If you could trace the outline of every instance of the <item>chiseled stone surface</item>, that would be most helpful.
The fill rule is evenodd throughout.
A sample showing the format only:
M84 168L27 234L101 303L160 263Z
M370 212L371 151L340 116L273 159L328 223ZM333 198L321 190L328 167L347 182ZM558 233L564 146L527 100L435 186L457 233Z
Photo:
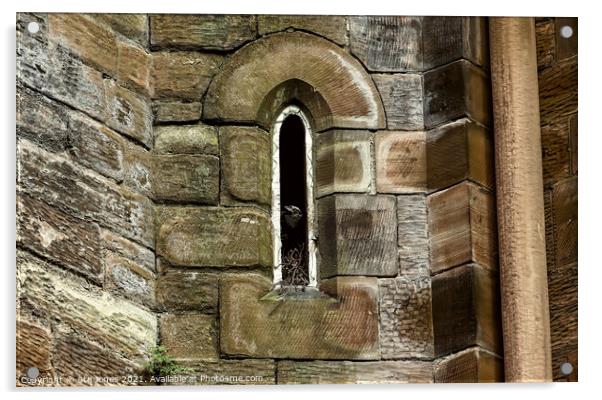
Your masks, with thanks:
M207 315L194 313L178 314L165 313L161 315L159 327L161 338L161 342L167 350L167 354L176 359L184 359L215 360L219 358L217 333L216 320L215 315Z
M219 128L222 182L221 191L221 203L226 204L237 204L243 202L255 202L260 204L269 205L271 201L271 183L272 165L271 150L272 144L270 134L258 128L248 127L238 127L228 126Z
M431 278L427 276L420 277L403 277L378 279L379 288L380 330L380 341L381 355L383 359L400 358L432 358L434 354L433 329L431 302L432 297L431 288Z
M373 171L372 150L373 134L367 131L345 130L330 130L319 135L317 142L315 176L317 188L317 196L322 196L338 192L356 192L365 193L373 190Z
M370 71L391 72L422 71L422 17L412 16L354 16L349 18L350 42L351 52L359 58Z
M208 207L198 208L158 206L156 227L157 243L157 255L165 257L172 265L189 266L208 266L217 267L236 266L247 267L272 265L272 255L271 222L267 213L251 207L238 207L228 208Z
M256 37L256 17L248 15L209 15L162 14L150 16L151 38L151 46L155 48L199 48L213 50L230 50L240 46Z
M197 203L217 205L219 201L219 160L216 156L206 155L162 155L154 154L153 159L154 164L153 177L153 186L154 198L158 200L167 200L180 202Z
M198 102L187 102L163 100L157 100L153 102L153 109L155 117L155 122L158 123L185 122L196 121L200 120L202 111L202 103Z
M105 84L107 96L107 111L106 124L110 127L142 143L146 146L150 148L153 142L152 135L152 112L150 100L146 97L124 88L116 84L111 80L105 80Z
M215 54L208 54L204 53L187 51L173 52L162 51L152 53L153 58L152 81L154 98L172 98L184 99L194 101L200 101L210 82L222 62L223 56Z
M117 32L145 47L148 47L148 35L149 37L147 18L147 14L101 13L98 14L88 14L92 17L107 24Z
M295 79L306 82L319 92L330 108L331 120L322 129L331 127L377 129L384 128L385 118L379 95L371 78L357 60L333 43L317 36L301 32L287 32L265 36L244 47L232 55L211 83L204 102L203 117L207 119L219 119L227 121L255 122L263 100L273 89L284 82Z
M25 253L17 252L17 290L18 304L25 305L45 315L49 315L76 330L102 343L108 348L132 360L139 359L146 354L147 350L155 345L157 334L157 320L155 314L145 310L128 301L121 299L88 284L83 280Z
M424 130L423 97L422 76L418 74L371 74L382 98L387 120L387 128L393 130Z
M326 38L340 45L347 45L347 17L341 16L307 15L258 15L258 27L260 36L275 32L283 31L290 28L308 31Z
M17 314L16 329L16 382L17 386L26 386L22 379L27 377L27 370L34 366L39 369L40 379L52 379L56 377L55 371L52 364L52 334L49 326L31 317L25 315ZM30 386L40 386L33 384Z
M118 74L117 79L119 84L136 90L148 96L150 89L150 72L152 59L150 54L143 48L135 44L123 41L119 41L117 46L118 54Z
M337 194L320 199L318 203L319 237L318 245L321 257L320 274L322 278L341 275L393 276L398 273L396 205L394 196L381 195L373 196L353 194L347 195Z
M383 131L376 133L375 144L376 172L376 184L378 193L416 193L425 192L427 187L427 166L426 133L419 131L414 132Z
M152 272L129 259L120 255L106 250L104 259L105 269L105 278L104 287L111 292L151 309L155 307L155 287L156 285L155 276Z
M278 384L389 384L412 383L433 383L432 362L424 361L372 361L364 362L342 361L299 361L283 360L278 362Z
M423 195L402 195L397 197L397 217L398 225L397 229L398 237L399 252L400 274L404 276L429 276L429 247L428 238L426 197Z
M152 188L153 186L153 154L143 147L128 141L124 141L124 154L123 158L124 174L123 184L134 191L146 197L152 198L153 194Z
M153 247L154 240L153 217L153 206L149 199L98 175L84 169L62 156L47 152L30 142L22 139L17 145L17 183L20 191L45 202L49 205L73 216L97 223L102 226L113 230L148 247Z
M497 356L485 351L478 347L473 347L457 353L439 360L434 363L434 381L437 383L487 383L504 382L504 367L503 360Z
M166 125L164 126L157 126L154 128L155 142L154 152L161 154L202 154L219 155L218 131L216 127L207 125Z
M157 304L158 308L168 311L198 311L206 313L215 313L217 309L218 297L218 275L213 273L207 273L195 271L169 269L165 272L157 277L156 290Z
M331 359L355 359L370 360L379 359L377 302L378 294L376 278L356 277L345 277L322 281L320 288L324 293L292 293L280 295L270 292L271 282L258 275L237 275L231 274L220 278L220 340L221 352L226 355L264 358Z

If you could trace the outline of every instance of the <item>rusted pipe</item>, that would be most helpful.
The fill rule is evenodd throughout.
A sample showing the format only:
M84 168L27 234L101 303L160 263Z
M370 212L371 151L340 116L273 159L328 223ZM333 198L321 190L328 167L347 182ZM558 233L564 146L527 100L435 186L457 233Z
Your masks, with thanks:
M545 243L544 209L538 83L534 18L500 17L490 17L489 22L492 90L493 98L497 199L499 239L501 293L505 373L506 380L512 382L539 382L552 380L549 313Z

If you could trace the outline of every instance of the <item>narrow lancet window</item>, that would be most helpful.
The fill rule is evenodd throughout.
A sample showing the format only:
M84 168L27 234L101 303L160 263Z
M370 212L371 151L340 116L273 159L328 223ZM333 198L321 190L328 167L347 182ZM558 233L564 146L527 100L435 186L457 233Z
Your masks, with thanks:
M310 127L306 118L297 106L289 106L278 117L273 130L272 197L272 217L274 236L274 283L278 286L316 286L315 239L313 229L314 224L312 154L312 140Z

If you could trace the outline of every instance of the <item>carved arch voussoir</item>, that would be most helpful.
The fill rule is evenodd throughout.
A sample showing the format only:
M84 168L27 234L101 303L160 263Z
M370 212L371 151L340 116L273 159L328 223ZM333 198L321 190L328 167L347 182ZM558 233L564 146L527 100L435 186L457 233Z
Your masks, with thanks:
M380 96L371 78L358 61L345 51L327 40L305 32L288 32L269 35L245 46L232 55L210 85L203 109L203 119L254 123L267 128L278 111L287 103L298 102L309 111L318 131L335 128L385 129L385 116Z

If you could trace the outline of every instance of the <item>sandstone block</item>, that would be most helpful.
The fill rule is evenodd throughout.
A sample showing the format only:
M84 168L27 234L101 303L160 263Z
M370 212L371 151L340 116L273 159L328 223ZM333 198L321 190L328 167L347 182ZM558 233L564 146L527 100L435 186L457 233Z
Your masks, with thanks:
M56 378L52 363L52 334L49 327L34 318L18 315L16 326L16 370L17 386L29 385L23 378L27 378L27 372L30 367L37 367L40 373L39 378L46 379ZM30 383L29 386L39 386L39 384Z
M127 258L107 250L105 253L104 260L106 269L105 274L105 288L116 295L123 297L148 308L153 309L155 305L155 276L151 271Z
M155 272L155 253L150 249L142 246L108 230L101 230L101 241L106 253L107 251L131 261L141 267L149 271Z
M185 202L191 202L217 205L219 201L219 160L216 156L204 155L154 155L153 188L155 199Z
M428 191L435 191L447 187L467 179L478 183L492 190L495 186L495 171L492 133L481 126L467 119L463 119L442 126L428 132L426 145L427 161Z
M418 71L422 70L422 17L380 16L355 16L349 18L350 40L351 52L359 58L370 71L393 72Z
M321 259L320 274L321 278L342 275L392 276L398 273L397 253L396 212L395 197L380 195L376 196L360 195L333 195L319 200L318 204L319 238L318 242Z
M488 44L488 30L487 19L483 17L461 17L439 16L428 16L423 18L424 71L462 58L466 59L480 66L488 66L489 61Z
M223 57L215 54L207 54L195 52L184 51L182 52L157 52L153 53L153 61L152 78L154 98L176 98L194 101L199 101L209 85L212 78L221 64Z
M103 281L104 271L99 238L99 229L97 225L71 216L62 212L58 209L52 207L27 195L19 195L17 199L17 243L77 273L85 276L95 283L101 285Z
M468 182L464 182L457 185L427 197L429 238L430 242L430 252L431 272L435 273L464 263L475 262L485 268L497 270L497 226L494 194L479 186Z
M417 74L373 74L372 77L381 95L386 115L388 129L397 130L424 130L424 124L422 76Z
M248 127L221 127L219 133L220 137L222 186L221 196L223 204L238 204L242 202L255 202L260 204L269 205L271 201L272 160L271 155L272 144L270 135L261 129Z
M316 175L317 195L322 196L339 192L357 192L364 193L373 190L373 175L371 147L373 136L370 132L358 131L332 130L318 135L317 146Z
M164 101L157 101L153 102L153 109L156 123L167 122L187 122L200 120L202 111L202 103L198 102L183 102L166 100Z
M152 114L150 102L146 97L141 96L136 93L117 85L112 80L105 80L108 104L106 122L108 126L142 143L147 147L151 148L153 143L152 132Z
M432 302L435 357L446 355L475 345L497 354L501 354L501 326L499 296L499 288L497 277L493 272L486 270L475 264L471 264L454 268L432 277Z
M389 384L412 383L429 383L433 382L431 363L422 361L372 361L364 362L342 361L297 361L283 360L278 362L278 384Z
M178 207L159 207L157 215L157 254L164 257L173 265L188 266L210 266L214 267L237 266L272 266L272 251L271 224L268 214L255 208L222 208L210 207L200 208Z
M240 46L256 37L256 17L247 15L186 15L163 14L150 16L151 36L151 45L156 48L199 48L213 50L230 50Z
M218 131L216 127L208 125L168 125L166 126L157 126L154 128L155 142L154 152L161 154L202 154L219 155Z
M377 289L375 278L355 277L338 278L322 282L321 288L327 295L316 292L305 295L290 295L279 299L275 294L266 296L270 291L271 284L268 280L257 275L229 275L220 279L220 341L221 351L227 355L265 358L330 359L355 359L370 360L379 358L378 342Z
M433 347L433 320L431 310L431 281L429 276L424 277L404 277L379 279L380 341L382 358L386 359L395 358L432 358L434 352Z
M158 276L156 293L158 306L163 310L172 311L196 311L208 313L215 313L217 308L218 298L218 275L210 273L203 273L195 271L186 271L170 269Z
M92 17L107 24L117 32L145 47L148 47L148 39L149 35L148 28L147 14L101 13L103 14L88 14Z
M535 26L536 32L536 44L538 68L544 68L553 64L556 54L555 31L555 25L553 20L547 19L543 21L536 22Z
M101 343L106 347L128 359L140 361L147 351L155 345L157 335L156 316L128 301L120 299L104 291L86 284L83 279L59 270L55 267L25 253L17 253L18 304L26 304L37 312L48 316Z
M137 91L144 95L148 95L150 90L150 73L152 56L142 47L125 41L119 41L117 46L118 52L118 63L117 80L120 85Z
M459 60L436 69L424 73L424 121L427 128L433 127L442 123L466 116L486 126L491 126L491 106L489 77L479 68L465 60Z
M403 195L397 197L397 232L399 251L400 274L404 276L429 276L429 247L428 238L426 197L422 195Z
M163 314L160 319L160 324L161 342L167 350L167 354L172 357L178 359L193 359L214 360L219 358L216 325L215 315L191 314Z
M377 133L375 141L376 167L376 184L378 193L417 193L426 191L427 185L427 159L426 136L425 132L397 132L383 131Z
M436 383L485 383L504 382L503 360L477 347L460 352L435 364L434 371L434 378Z
M555 266L561 266L577 262L578 248L578 179L575 177L560 182L555 185L552 190L553 206L554 242L555 256Z
M124 154L123 158L124 176L123 182L125 186L142 195L147 197L152 198L153 192L153 154L142 146L126 141L124 141Z
M259 34L263 36L270 33L283 31L290 28L313 32L330 40L340 45L347 45L347 17L341 16L299 15L258 15L258 24Z

